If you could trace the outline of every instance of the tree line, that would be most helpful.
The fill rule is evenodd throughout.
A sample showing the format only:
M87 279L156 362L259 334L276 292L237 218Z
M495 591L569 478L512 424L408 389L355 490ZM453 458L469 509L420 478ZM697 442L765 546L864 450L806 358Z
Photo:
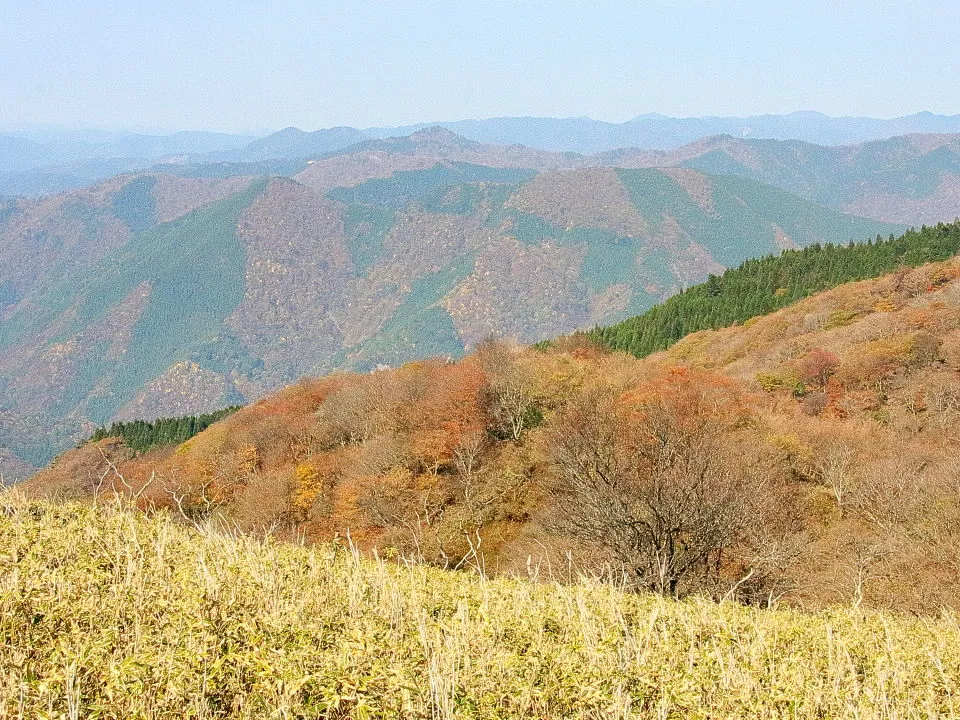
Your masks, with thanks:
M819 244L747 261L719 276L711 274L706 282L688 289L641 314L614 325L596 328L585 333L593 340L613 350L623 350L640 357L665 349L689 334L701 330L727 327L787 306L803 298L848 282L872 278L894 271L900 267L915 267L930 262L943 261L960 252L960 221L908 231L899 237L894 236L845 245Z
M162 447L181 444L208 428L212 424L232 414L240 409L241 405L234 405L209 413L196 415L157 419L153 421L136 420L127 422L114 422L108 427L104 426L97 429L87 442L95 442L108 438L121 438L126 446L138 453L143 453Z

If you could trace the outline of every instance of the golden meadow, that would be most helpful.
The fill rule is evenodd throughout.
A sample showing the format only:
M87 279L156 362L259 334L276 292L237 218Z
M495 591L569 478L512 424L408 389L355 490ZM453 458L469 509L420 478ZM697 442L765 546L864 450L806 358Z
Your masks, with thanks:
M321 544L308 548L206 525L191 528L162 513L150 517L113 504L88 505L30 502L10 490L0 497L0 717L36 720L51 718L706 718L757 717L812 718L935 718L960 715L960 623L950 614L931 619L846 607L809 614L796 610L763 610L696 599L681 601L628 593L588 580L565 584L480 576L363 557L343 545Z

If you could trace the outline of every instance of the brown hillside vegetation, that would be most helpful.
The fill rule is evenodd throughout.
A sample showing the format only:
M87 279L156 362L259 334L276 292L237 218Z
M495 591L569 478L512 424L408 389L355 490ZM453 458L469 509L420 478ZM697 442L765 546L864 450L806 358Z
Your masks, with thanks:
M603 352L576 340L560 341L548 352L483 342L476 353L460 362L428 361L365 375L333 375L296 384L233 415L177 448L137 457L113 439L68 453L24 486L29 493L76 498L122 491L145 508L169 507L191 519L220 514L249 531L271 530L311 542L346 535L362 548L459 569L560 578L576 572L613 572L632 586L673 595L704 594L763 605L782 601L810 608L845 602L929 613L960 605L960 261L954 260L834 289L735 328L698 333L647 360Z
M425 131L312 161L296 176L193 177L190 167L129 174L52 197L4 202L0 212L0 444L4 454L0 471L18 481L111 421L210 412L226 405L251 403L305 376L398 365L435 356L460 358L491 333L527 344L626 318L723 269L792 244L839 243L896 232L904 228L856 217L743 178L715 176L691 169L633 170L583 166L584 157L473 144L446 131ZM216 173L255 172L257 166L218 167Z
M391 139L377 143L374 148L365 144L332 156L309 161L308 166L294 177L298 182L320 192L336 187L351 187L374 178L387 178L399 171L425 170L440 162L466 162L501 168L535 168L544 170L592 165L598 160L571 153L559 153L535 149L519 145L504 146L490 145L470 141L448 130L438 127L416 131L408 137Z

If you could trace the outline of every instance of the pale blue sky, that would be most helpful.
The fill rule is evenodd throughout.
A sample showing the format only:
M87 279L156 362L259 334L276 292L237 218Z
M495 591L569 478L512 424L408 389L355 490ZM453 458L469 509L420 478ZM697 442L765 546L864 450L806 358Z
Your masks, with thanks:
M618 122L648 111L678 116L771 114L810 108L834 115L897 116L922 110L960 114L960 4L957 0L896 2L854 0L645 2L577 2L528 0L335 2L230 0L65 0L0 0L0 125L34 123L119 128L249 131L295 125L308 130L337 125L367 126L512 115L581 116Z

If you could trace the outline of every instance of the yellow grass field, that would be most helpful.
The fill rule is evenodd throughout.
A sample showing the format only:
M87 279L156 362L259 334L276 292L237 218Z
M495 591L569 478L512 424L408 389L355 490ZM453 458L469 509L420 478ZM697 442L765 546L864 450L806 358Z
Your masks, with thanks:
M960 716L960 624L955 616L926 619L841 608L812 614L791 610L761 610L697 600L677 602L587 582L572 585L479 577L358 557L345 547L326 544L308 548L208 528L190 529L165 515L151 517L113 506L60 505L27 501L13 491L0 496L0 717L39 720L47 718L635 718L936 718Z

